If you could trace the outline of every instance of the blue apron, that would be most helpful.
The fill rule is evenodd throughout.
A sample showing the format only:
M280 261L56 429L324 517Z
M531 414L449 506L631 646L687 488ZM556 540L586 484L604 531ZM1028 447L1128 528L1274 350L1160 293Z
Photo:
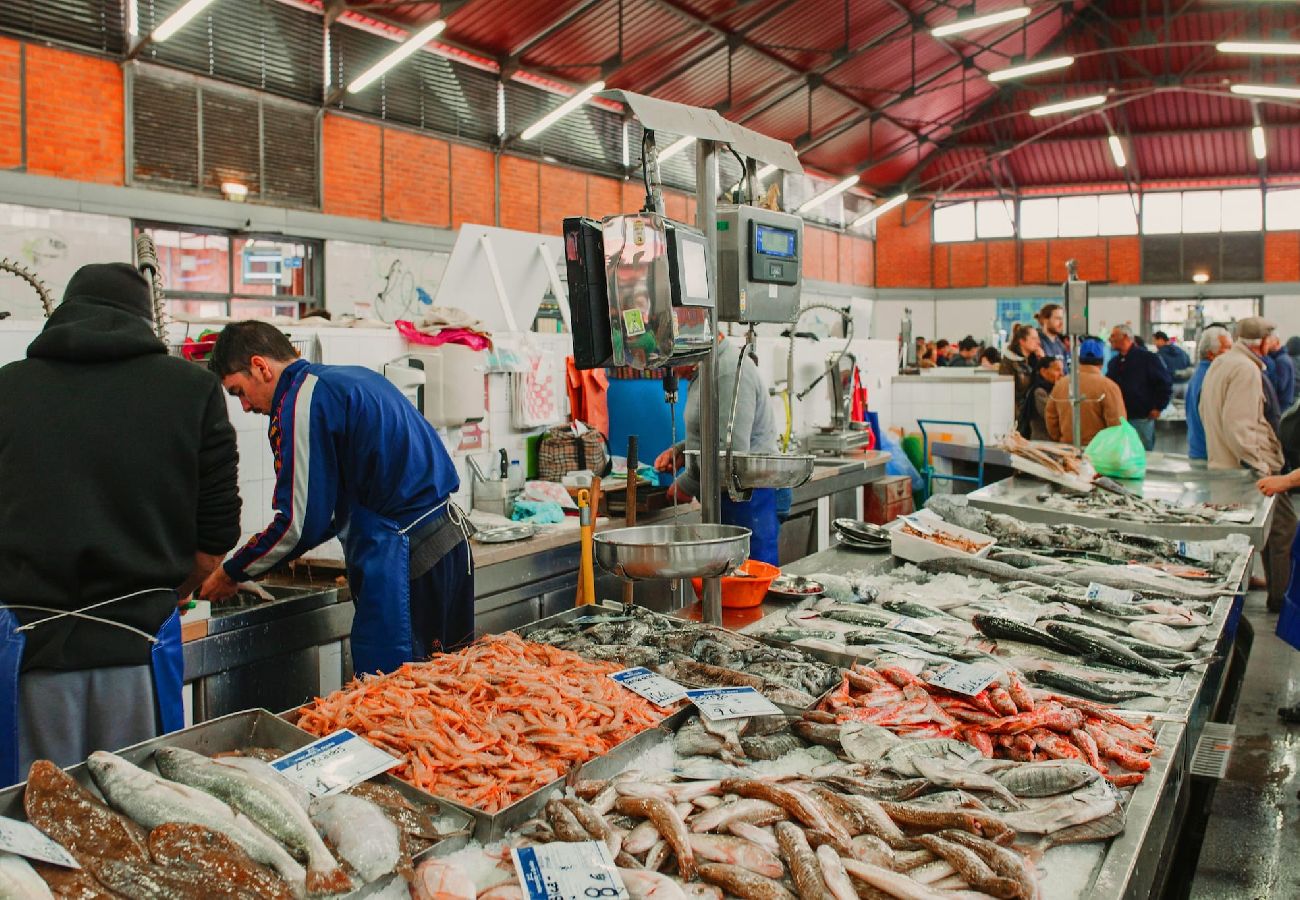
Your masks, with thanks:
M410 601L410 552L408 530L392 520L358 505L352 505L346 531L343 536L349 583L354 606L354 615L351 633L351 652L355 674L390 672L413 659Z
M772 488L755 488L748 501L732 501L726 490L722 491L720 515L722 523L749 528L752 532L750 540L750 558L773 565L779 565L779 528L776 506L776 490Z
M1291 561L1289 579L1276 628L1277 636L1296 649L1300 649L1300 578L1296 577L1300 574L1300 531L1298 529L1291 546Z
M20 772L20 738L19 681L26 639L25 633L17 630L21 624L10 608L0 606L0 777L4 784L15 784L25 779L25 773ZM184 725L184 712L182 695L184 663L179 609L175 609L155 633L151 654L151 668L155 692L156 714L161 734L182 729Z

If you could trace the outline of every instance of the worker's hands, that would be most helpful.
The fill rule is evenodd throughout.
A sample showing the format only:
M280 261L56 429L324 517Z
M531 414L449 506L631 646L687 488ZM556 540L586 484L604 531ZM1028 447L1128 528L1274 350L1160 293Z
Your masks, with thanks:
M672 446L660 453L654 461L654 467L656 471L664 472L675 471L685 466L685 452L678 447Z
M1148 413L1148 418L1154 420L1158 420L1160 416L1160 410L1153 409Z
M1280 493L1284 493L1292 487L1292 480L1290 476L1282 475L1266 476L1258 480L1256 485L1259 491L1266 496L1270 497Z
M675 481L668 489L665 496L669 502L689 503L694 499L679 487Z
M235 595L238 590L237 583L230 578L223 567L217 567L204 581L197 592L200 599L216 602L226 600Z

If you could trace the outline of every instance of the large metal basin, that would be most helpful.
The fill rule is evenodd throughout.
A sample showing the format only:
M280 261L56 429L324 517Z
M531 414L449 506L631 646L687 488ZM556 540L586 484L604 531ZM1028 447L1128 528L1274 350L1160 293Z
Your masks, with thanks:
M722 471L723 479L729 479L736 489L745 491L759 488L794 488L802 485L812 478L816 465L816 458L812 455L768 453L737 453L730 454L731 472ZM727 453L721 453L720 461L724 470L728 459ZM687 457L698 457L698 451L686 451Z
M594 536L595 561L606 571L628 581L718 577L729 573L749 557L750 530L740 526L705 524L674 524L631 527L601 532Z

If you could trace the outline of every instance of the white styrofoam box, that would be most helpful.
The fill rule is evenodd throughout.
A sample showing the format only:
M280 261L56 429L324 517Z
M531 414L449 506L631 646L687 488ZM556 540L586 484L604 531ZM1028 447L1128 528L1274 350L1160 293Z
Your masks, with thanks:
M891 533L891 555L916 563L939 558L986 558L996 542L994 537L950 524L927 509L911 516L901 517L885 526ZM905 533L901 528L910 519L919 520L924 526L942 534L963 538L981 545L976 552L971 553L924 538Z

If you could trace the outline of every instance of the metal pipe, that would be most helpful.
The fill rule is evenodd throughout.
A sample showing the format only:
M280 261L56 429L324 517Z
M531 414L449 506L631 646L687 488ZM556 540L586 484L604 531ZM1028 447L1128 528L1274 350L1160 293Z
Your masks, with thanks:
M1072 412L1072 444L1076 450L1082 450L1081 431L1081 409L1083 401L1080 394L1079 375L1079 344L1085 335L1072 335L1071 339L1069 384L1070 388L1069 404ZM1078 281L1076 261L1072 259L1066 262L1067 271L1066 302L1069 303L1069 282ZM1063 311L1067 317L1067 328L1069 311L1068 307Z
M700 364L698 377L694 389L700 390L700 496L702 521L707 524L719 524L721 508L719 470L718 395L716 358L717 342L715 337ZM718 150L716 142L700 139L696 144L697 226L704 235L709 247L710 265L708 270L710 297L717 297L716 267L717 263L716 202L718 191L716 163ZM718 625L722 623L721 578L704 579L702 598L702 618L705 623Z

